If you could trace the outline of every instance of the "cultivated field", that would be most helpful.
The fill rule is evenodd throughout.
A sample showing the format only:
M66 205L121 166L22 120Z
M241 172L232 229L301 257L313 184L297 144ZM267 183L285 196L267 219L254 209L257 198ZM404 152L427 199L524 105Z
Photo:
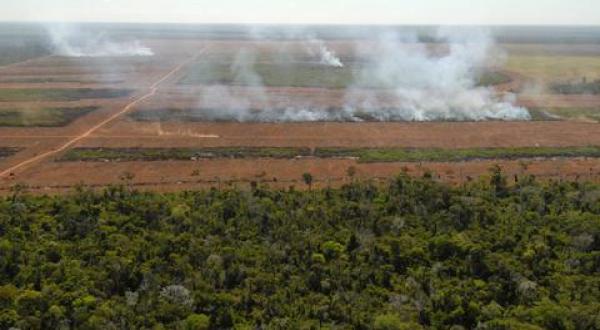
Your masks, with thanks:
M149 34L139 40L154 51L154 56L114 57L78 57L50 56L42 51L28 53L17 62L11 52L0 64L0 98L0 191L7 193L18 183L40 193L66 191L82 183L96 187L124 183L152 190L172 190L262 182L276 187L303 186L302 173L313 173L316 186L338 185L354 178L384 179L402 172L417 175L433 172L436 179L454 183L464 182L484 174L493 164L500 164L511 176L527 172L543 178L571 178L600 179L600 93L600 45L584 43L576 44L521 42L495 45L505 54L505 65L494 63L478 69L476 87L492 86L499 95L510 92L516 94L516 104L529 108L532 121L486 121L378 122L371 111L357 111L355 123L336 120L285 123L269 120L265 113L284 119L307 107L318 107L333 118L342 118L348 98L347 88L355 89L353 96L376 95L383 110L394 106L392 93L384 82L375 84L355 83L366 65L361 53L356 51L357 40L329 39L326 46L338 55L345 66L322 66L305 48L305 41L221 39L188 36L177 38ZM430 44L427 49L433 54L446 52L444 45ZM242 74L233 68L252 66L252 75ZM251 63L239 54L252 54ZM370 41L360 41L367 50Z

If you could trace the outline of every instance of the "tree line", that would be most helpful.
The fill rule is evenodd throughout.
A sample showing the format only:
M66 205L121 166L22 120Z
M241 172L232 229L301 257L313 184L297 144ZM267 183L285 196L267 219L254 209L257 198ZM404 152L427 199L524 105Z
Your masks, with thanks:
M277 190L255 185L248 189L217 189L166 194L141 192L122 185L95 192L82 187L66 196L31 196L19 190L0 200L0 328L39 329L486 329L600 329L600 186L582 182L539 182L532 176L522 176L511 186L497 167L488 176L456 188L435 182L430 176L418 179L402 175L382 185L357 180L338 189ZM303 176L308 185L313 177Z

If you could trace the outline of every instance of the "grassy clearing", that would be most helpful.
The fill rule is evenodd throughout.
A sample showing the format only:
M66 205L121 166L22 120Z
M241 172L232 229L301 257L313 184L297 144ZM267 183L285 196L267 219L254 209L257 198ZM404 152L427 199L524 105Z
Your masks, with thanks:
M476 82L477 86L488 87L504 84L511 82L513 80L509 76L503 73L494 71L483 71L477 78Z
M277 108L264 109L252 108L253 109L213 108L208 107L206 108L177 108L155 109L142 109L128 114L128 117L135 121L144 122L237 122L241 121L248 122L263 122L270 117L266 114L284 113L291 109ZM358 113L356 116L366 121L374 121L374 118L366 112L362 114ZM332 114L342 112L343 108L329 107L320 110L326 111ZM239 115L244 113L244 116Z
M119 162L132 161L154 161L177 160L185 160L227 158L241 159L250 158L265 158L290 159L302 156L310 156L310 148L263 147L220 147L216 148L187 149L185 148L117 148L113 149L97 148L78 148L68 151L59 161L115 161Z
M135 121L146 122L163 122L167 121L188 122L198 122L211 120L211 116L208 116L207 114L220 112L216 109L196 108L169 108L165 109L145 109L132 112L127 116Z
M0 89L0 102L42 101L76 101L84 99L98 99L117 98L129 96L133 92L132 90L118 89L99 89L79 88L77 89Z
M545 108L543 109L538 109L535 111L545 113L552 117L561 119L566 120L584 120L595 121L600 122L600 108Z
M361 73L364 69L364 63L347 61L344 67L339 68L306 61L302 62L257 62L250 68L257 76L251 77L246 74L240 74L231 63L225 62L221 59L207 59L197 63L191 67L186 75L178 83L182 85L224 85L243 86L262 85L270 87L308 87L342 89L355 85L365 88L388 88L394 86L388 86L385 82L374 79L356 79L362 77ZM480 86L492 86L512 81L509 76L499 72L483 71L477 79L476 84Z
M98 107L79 107L75 108L53 108L31 109L0 109L0 127L61 127L69 124L78 118L98 109Z
M585 77L589 80L600 79L600 57L590 56L509 56L506 66L507 69L538 80L551 82L555 81L576 80Z
M94 80L85 80L73 78L61 77L21 77L19 78L6 78L0 79L0 82L5 83L68 83L91 84L117 84L124 83L126 80L116 80L118 79L110 80L100 80L102 79Z
M24 61L50 54L49 50L43 43L41 38L36 38L24 36L15 36L12 35L8 36L0 36L0 66L2 66Z
M193 66L179 83L183 85L231 85L250 86L262 83L264 86L277 87L275 86L297 87L344 88L348 87L354 81L354 77L360 68L354 65L347 65L342 68L331 67L309 62L297 63L256 63L252 68L260 78L255 79L246 75L238 74L229 63L207 62L199 62Z
M461 149L428 149L384 148L380 149L362 148L318 148L315 152L315 157L326 158L334 158L338 157L345 158L357 158L359 162L369 163L378 162L452 162L465 161L479 159L513 159L536 158L569 157L600 157L600 147L569 147L565 148L543 147L527 147L525 148L483 148Z
M532 119L530 120L535 121L561 121L565 119L552 111L554 109L540 108L528 108L528 110L530 114Z
M587 108L569 107L567 108L532 108L528 109L532 117L532 121L550 121L573 120L579 120L600 122L600 108Z
M556 93L561 94L569 95L590 94L600 94L600 79L592 82L586 82L584 81L576 83L559 83L551 85L551 90Z

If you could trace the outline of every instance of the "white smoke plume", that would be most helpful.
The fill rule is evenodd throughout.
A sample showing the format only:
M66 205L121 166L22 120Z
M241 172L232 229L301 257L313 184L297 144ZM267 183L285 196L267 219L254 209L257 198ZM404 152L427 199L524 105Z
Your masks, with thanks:
M154 52L150 48L143 45L138 40L124 41L114 41L109 39L105 34L98 32L87 31L74 26L63 24L57 24L46 27L56 55L68 57L122 57L145 56L153 56Z
M478 73L491 63L496 67L498 56L492 56L495 51L493 39L485 30L466 29L440 29L435 37L437 43L431 44L422 43L415 34L391 32L383 33L374 43L356 42L355 62L343 64L322 42L314 38L308 42L314 56L318 56L323 65L353 71L354 77L341 92L341 101L325 104L302 98L292 100L277 94L263 84L264 79L255 70L256 56L253 50L246 49L239 52L231 66L231 72L235 75L236 86L213 86L202 89L198 116L206 120L219 120L247 122L374 121L480 121L489 120L522 121L532 119L527 109L513 105L516 97L511 94L498 94L493 88L478 85Z
M327 66L335 67L340 68L344 67L342 60L336 56L335 52L327 47L324 41L317 39L311 39L308 43L309 47L308 48L309 54L313 56L318 56L320 64Z
M512 105L515 97L511 95L500 96L490 87L477 86L477 72L488 63L494 43L490 35L484 31L469 29L439 29L438 40L449 48L441 55L429 50L426 44L420 43L415 35L401 35L390 33L381 36L372 52L367 55L367 64L356 79L355 85L347 91L346 107L360 111L361 116L367 116L375 120L386 121L392 120L415 121L454 120L530 120L530 114L526 109ZM357 88L374 87L382 87L391 91L391 95L374 92L364 93L357 93Z
M241 49L236 55L230 67L231 72L234 76L234 83L248 87L243 90L236 89L229 86L220 85L205 87L202 91L200 98L201 103L204 107L204 113L200 114L205 118L211 120L222 120L243 122L248 121L257 121L255 112L252 108L257 104L268 109L268 97L264 87L262 77L253 69L256 61L256 54L253 50L247 49Z

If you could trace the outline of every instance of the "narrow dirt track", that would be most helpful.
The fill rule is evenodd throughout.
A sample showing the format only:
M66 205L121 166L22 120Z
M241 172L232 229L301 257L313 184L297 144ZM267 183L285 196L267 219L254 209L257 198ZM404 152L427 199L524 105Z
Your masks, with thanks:
M10 175L17 170L56 154L66 150L80 141L88 137L101 128L127 113L137 104L155 95L159 87L162 83L181 70L185 66L194 61L200 54L198 54L180 64L151 85L149 88L149 92L137 98L125 106L123 109L100 122L80 135L74 137L61 146L57 148L40 154L34 157L28 159L0 172L0 178L4 178Z

